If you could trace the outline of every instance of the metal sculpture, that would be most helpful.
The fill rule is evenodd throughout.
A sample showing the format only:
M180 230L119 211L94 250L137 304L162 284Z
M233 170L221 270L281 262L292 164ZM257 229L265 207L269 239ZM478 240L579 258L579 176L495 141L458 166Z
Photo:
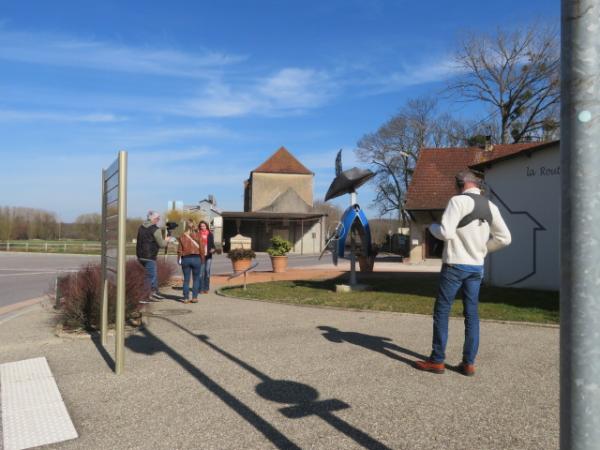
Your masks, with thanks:
M342 149L337 153L335 165L336 176L332 182L325 197L325 201L335 198L344 194L350 194L350 205L344 212L340 221L328 238L324 248L319 257L320 260L327 249L331 251L334 265L337 265L339 257L343 257L345 253L345 244L349 234L351 239L351 252L350 256L351 268L350 284L355 286L356 282L354 239L353 231L359 234L363 254L367 255L372 252L370 227L366 215L356 201L356 189L372 178L375 174L367 169L352 168L343 172L342 167L341 157Z

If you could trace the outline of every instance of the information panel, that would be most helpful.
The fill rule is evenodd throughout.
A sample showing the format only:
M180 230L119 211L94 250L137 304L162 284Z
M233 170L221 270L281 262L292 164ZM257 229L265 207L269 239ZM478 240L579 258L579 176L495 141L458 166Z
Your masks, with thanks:
M127 156L126 151L120 151L117 159L106 169L102 170L102 225L101 242L102 246L101 265L102 311L101 318L101 337L103 346L107 344L108 313L108 297L110 289L109 284L113 285L116 289L115 347L115 371L118 375L123 372L124 358L125 293L126 235L126 210Z

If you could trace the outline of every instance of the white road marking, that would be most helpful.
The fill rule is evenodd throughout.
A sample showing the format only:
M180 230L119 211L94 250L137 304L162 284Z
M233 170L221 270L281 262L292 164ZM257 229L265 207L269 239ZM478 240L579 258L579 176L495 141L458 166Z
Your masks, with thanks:
M57 272L55 271L47 271L43 272L29 272L25 273L5 274L0 274L0 277L9 277L26 276L37 275L54 274Z

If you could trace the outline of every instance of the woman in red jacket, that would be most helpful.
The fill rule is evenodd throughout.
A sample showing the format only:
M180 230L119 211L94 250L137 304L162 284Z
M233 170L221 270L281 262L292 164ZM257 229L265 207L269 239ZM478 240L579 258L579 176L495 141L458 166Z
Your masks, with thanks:
M203 264L202 263L200 289L202 293L208 293L210 286L210 276L212 261L212 256L216 249L214 242L214 238L213 234L210 230L207 221L201 221L199 225L199 234L202 244L205 257Z

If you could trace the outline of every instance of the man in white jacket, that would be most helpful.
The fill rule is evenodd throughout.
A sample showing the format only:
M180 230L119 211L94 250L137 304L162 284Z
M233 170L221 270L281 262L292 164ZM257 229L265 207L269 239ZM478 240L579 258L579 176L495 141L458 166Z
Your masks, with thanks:
M416 362L416 368L422 370L440 374L445 370L445 351L447 342L449 314L454 300L458 292L462 287L465 324L465 337L462 362L457 366L460 372L468 376L474 375L475 369L474 364L479 344L479 322L478 307L480 286L483 277L484 261L486 254L509 245L511 241L511 235L497 207L480 193L478 177L472 171L461 171L455 176L456 187L459 194L451 198L443 214L440 224L433 224L428 227L431 234L444 243L439 289L434 308L432 354L427 360Z

